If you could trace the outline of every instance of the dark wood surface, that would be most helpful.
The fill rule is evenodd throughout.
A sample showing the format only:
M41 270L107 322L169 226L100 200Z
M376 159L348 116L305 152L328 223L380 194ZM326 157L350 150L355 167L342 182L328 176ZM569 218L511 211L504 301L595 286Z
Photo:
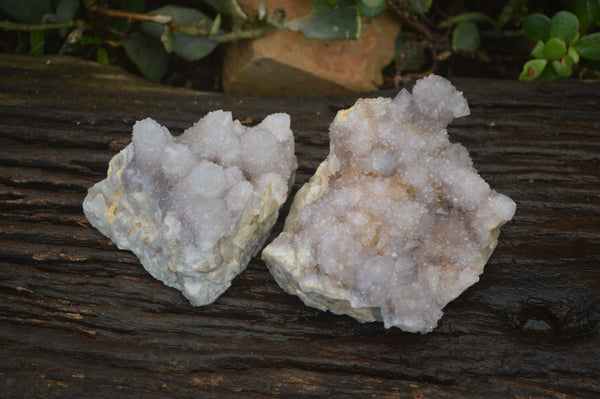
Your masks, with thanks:
M295 188L304 183L328 152L327 129L337 110L352 105L354 98L275 98L203 93L148 84L116 69L68 58L29 58L0 55L0 397L196 397L322 396L327 397L537 397L541 398L600 397L600 84L579 81L525 84L514 81L453 79L470 103L472 115L456 121L450 128L451 139L467 146L480 173L496 189L511 196L519 204L515 218L502 229L499 244L479 282L447 306L439 326L429 335L416 335L311 309L278 288L262 261L255 258L227 292L212 305L194 309L178 291L166 287L146 273L132 253L120 250L85 221L81 205L87 189L105 176L108 160L129 142L133 121L149 115L179 133L210 110L227 109L245 123L255 123L271 112L290 112L297 143L299 171ZM273 234L282 229L281 218Z

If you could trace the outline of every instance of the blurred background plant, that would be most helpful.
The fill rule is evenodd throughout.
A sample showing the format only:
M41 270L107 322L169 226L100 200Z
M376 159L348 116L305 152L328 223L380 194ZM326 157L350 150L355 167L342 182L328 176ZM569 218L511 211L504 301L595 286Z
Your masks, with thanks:
M455 56L469 57L474 64L482 65L482 61L497 63L503 60L492 60L493 55L489 50L490 42L499 42L501 52L507 55L513 52L514 58L507 61L513 64L523 57L522 50L527 38L536 44L531 54L535 59L526 62L518 79L523 80L568 78L579 65L577 77L597 77L600 64L600 33L593 33L600 25L600 0L564 0L560 2L537 2L525 0L510 0L506 2L488 2L486 8L465 2L457 9L451 11L444 9L433 10L436 2L421 0L418 8L411 10L405 6L408 0L394 0L387 2L401 18L405 27L397 40L396 75L399 79L413 78L425 73L438 71L441 62ZM558 10L551 19L540 13L529 14L529 10ZM503 5L500 9L491 9L492 3ZM488 51L482 48L482 41L487 41Z
M523 23L523 29L527 38L536 43L531 53L534 58L524 64L522 72L518 79L525 81L538 79L547 80L570 77L578 66L579 68L578 76L582 77L586 75L593 74L599 77L598 69L600 65L600 32L588 33L600 24L600 0L574 0L567 3L571 11L562 10L556 13L550 18L543 14L533 13L526 17Z
M111 63L134 69L150 80L177 85L180 76L193 65L205 69L208 75L217 76L219 59L214 50L222 43L263 36L275 29L298 31L310 39L346 40L360 38L362 24L370 18L375 18L387 10L397 16L402 26L402 31L396 42L395 63L386 70L386 85L390 86L432 72L473 76L515 78L524 63L520 80L549 79L597 75L600 61L600 33L596 33L600 19L600 0L566 0L562 1L518 0L483 2L464 0L312 0L312 12L303 18L288 19L283 9L269 14L265 0L259 0L256 15L247 15L236 0L174 0L174 4L164 5L164 0L0 0L0 29L5 30L0 43L2 52L37 55L49 54L74 55L106 64ZM218 89L217 78L193 87L201 89ZM527 38L537 43L531 53L535 59L527 61ZM530 9L554 15L550 18L540 13L529 14Z

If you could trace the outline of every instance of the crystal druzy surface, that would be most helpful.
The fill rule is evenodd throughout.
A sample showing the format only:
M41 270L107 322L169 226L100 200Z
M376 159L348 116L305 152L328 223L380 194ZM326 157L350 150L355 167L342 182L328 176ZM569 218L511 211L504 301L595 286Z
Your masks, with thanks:
M289 115L273 113L256 126L247 129L228 112L216 111L208 114L178 137L173 137L167 129L150 118L134 124L132 142L111 160L107 178L92 187L84 201L84 212L90 223L113 241L119 248L132 250L151 274L169 286L180 289L193 305L204 305L212 302L230 286L231 280L245 268L251 258L260 250L277 218L279 208L285 201L297 167Z
M496 245L499 228L513 216L516 204L508 197L496 192L477 174L466 148L449 142L446 126L453 118L469 115L467 100L446 79L432 75L417 82L411 94L403 89L395 98L359 99L351 109L339 111L330 128L330 153L311 179L297 193L283 231L261 254L279 284L288 292L299 296L307 305L341 314L347 314L361 321L383 321L386 327L395 326L410 332L429 332L436 326L444 306L477 281Z

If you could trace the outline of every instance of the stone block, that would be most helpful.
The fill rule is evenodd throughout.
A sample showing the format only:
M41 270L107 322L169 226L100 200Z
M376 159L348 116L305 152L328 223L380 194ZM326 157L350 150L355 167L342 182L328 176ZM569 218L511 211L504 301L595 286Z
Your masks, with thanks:
M382 69L393 60L395 49L395 41L400 29L398 22L390 15L385 14L375 19L364 19L360 40L322 40L308 39L299 32L277 30L262 38L241 41L225 46L223 64L223 84L225 91L230 92L270 95L304 95L325 96L341 95L375 90L383 83ZM274 0L268 2L270 13L277 9L285 9L288 20L310 14L312 3L304 0ZM248 0L239 2L250 15L256 12L255 2Z

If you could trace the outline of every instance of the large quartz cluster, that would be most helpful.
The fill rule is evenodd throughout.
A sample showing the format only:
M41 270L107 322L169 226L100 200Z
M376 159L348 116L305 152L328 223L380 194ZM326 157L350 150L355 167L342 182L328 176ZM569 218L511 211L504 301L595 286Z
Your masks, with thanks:
M279 208L285 201L297 167L289 115L273 113L256 126L247 129L228 112L216 111L210 113L178 137L173 137L166 128L151 119L141 120L134 125L132 142L111 160L107 178L91 188L83 204L85 213L91 224L111 239L120 249L130 249L137 255L148 272L167 285L181 290L193 305L204 305L212 302L230 286L231 280L245 268L250 260L262 247L277 218Z
M436 326L444 306L477 280L496 245L500 226L512 218L516 204L509 198L492 190L477 173L465 147L449 142L446 126L453 118L468 115L470 110L464 97L446 79L433 75L416 82L412 95L404 89L394 98L361 99L351 108L338 113L330 128L331 149L329 155L310 180L296 195L283 232L263 251L262 256L278 283L288 292L299 296L307 305L341 314L347 314L361 321L383 321L386 327L396 326L410 332L429 332Z

